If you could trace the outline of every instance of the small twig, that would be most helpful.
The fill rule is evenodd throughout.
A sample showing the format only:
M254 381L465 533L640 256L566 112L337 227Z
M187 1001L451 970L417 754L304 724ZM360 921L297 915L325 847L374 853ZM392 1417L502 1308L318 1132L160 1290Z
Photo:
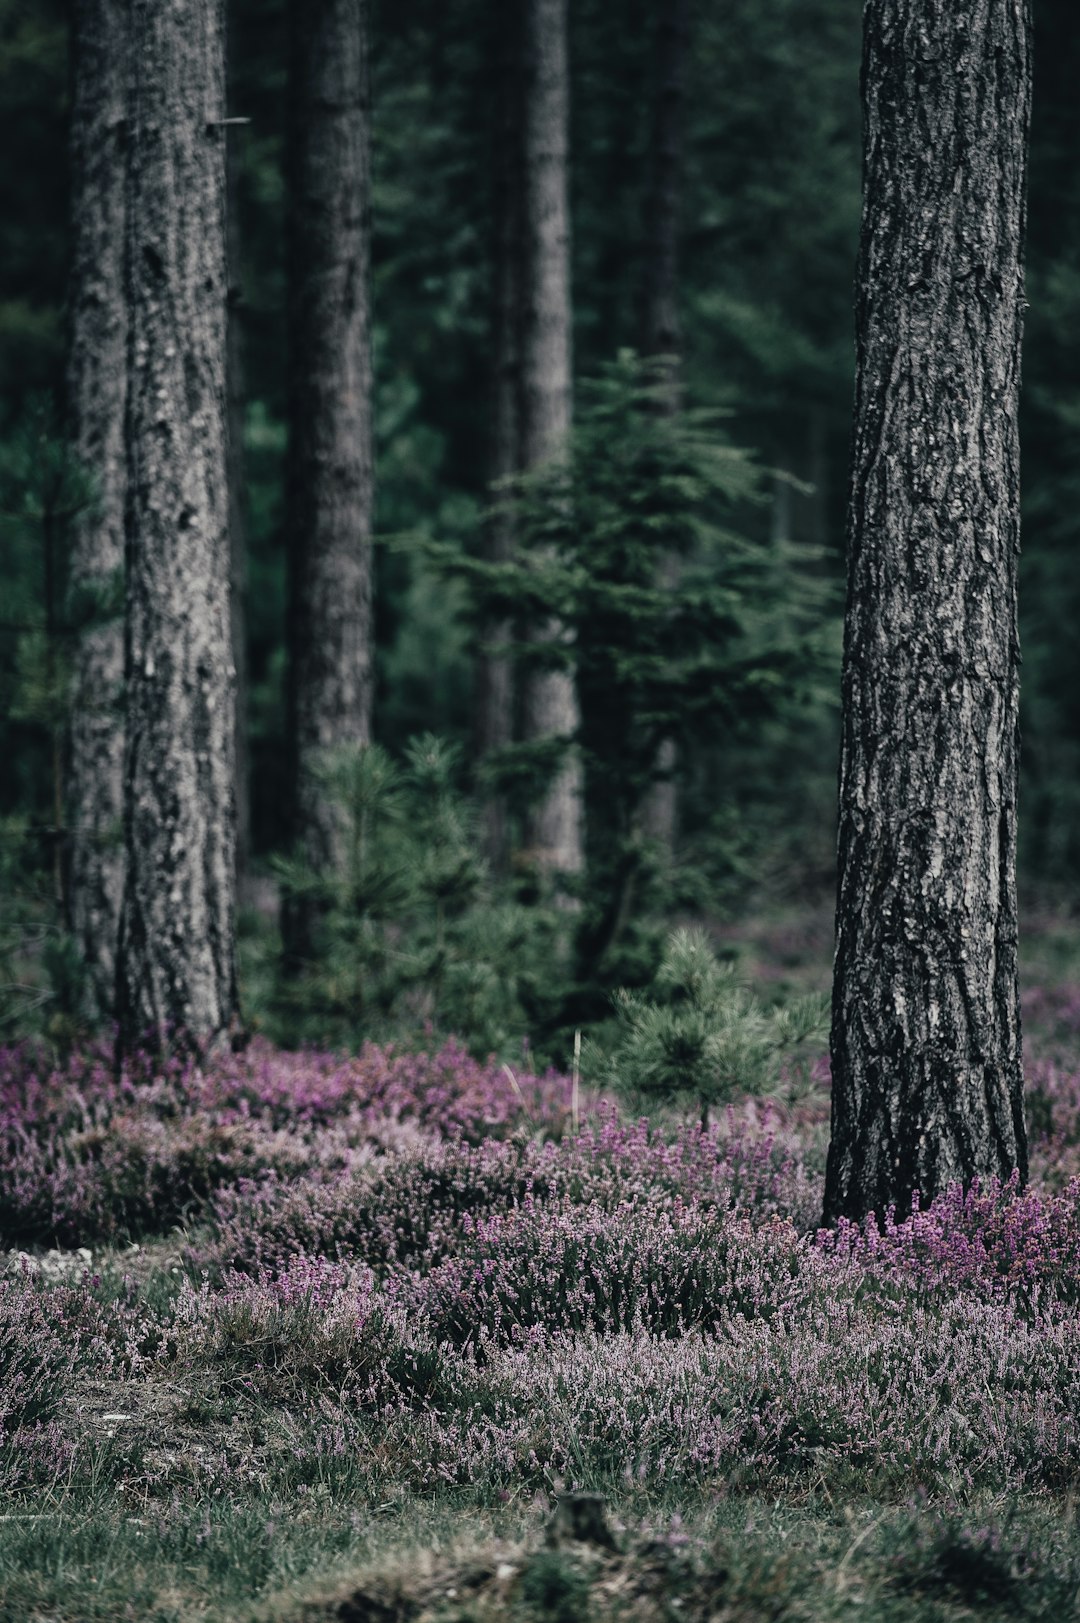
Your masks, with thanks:
M509 1064L504 1062L503 1068L520 1103L523 1110L531 1121L532 1113L516 1078Z

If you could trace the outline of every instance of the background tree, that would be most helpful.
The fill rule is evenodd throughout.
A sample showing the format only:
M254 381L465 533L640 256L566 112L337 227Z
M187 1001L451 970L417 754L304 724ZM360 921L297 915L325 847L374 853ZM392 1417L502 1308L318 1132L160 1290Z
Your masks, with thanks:
M161 7L153 0L133 0L129 14L132 59L131 124L127 145L127 284L130 362L125 433L127 474L125 660L127 715L124 834L127 866L118 953L117 1002L121 1047L135 1046L149 1034L169 1041L210 1042L224 1034L236 1014L234 728L227 519L225 350L226 338L224 14L220 0Z
M127 131L127 60L126 8L121 0L78 0L72 9L73 93L71 124L71 263L67 389L72 451L93 481L92 499L74 524L69 571L77 620L84 622L74 652L67 793L70 829L71 929L83 957L96 1013L106 1016L112 1011L116 976L116 946L123 889L123 625L117 596L123 573L125 473L124 431L127 320L124 284L125 192L124 148Z
M656 26L656 76L644 235L643 320L643 354L662 359L669 371L669 387L660 409L677 411L680 338L678 263L686 61L689 33L689 0L674 0L660 12ZM658 757L659 776L647 794L643 808L645 829L669 851L673 851L677 829L676 752L673 739L662 740ZM659 561L661 584L675 584L679 561L670 554Z
M341 852L337 814L319 787L316 764L328 749L370 741L372 693L371 605L372 585L371 531L373 492L368 223L367 13L365 0L319 0L314 6L296 1L291 12L290 54L291 70L289 202L289 466L287 526L289 551L289 735L293 837L313 866L324 867ZM300 960L310 951L312 904L295 895L286 902L283 918L286 960Z
M826 1220L930 1200L951 1183L1026 1170L1017 974L1016 851L1018 656L1015 599L1020 507L1017 420L1023 287L1024 184L1031 80L1029 8L1025 0L985 0L969 13L910 0L870 0L864 15L864 201L857 283L857 375L848 540L849 580L844 662L838 892L833 1034L833 1120L825 1202Z
M527 0L526 13L524 123L525 200L521 420L521 467L532 471L564 450L571 423L571 376L570 229L568 199L568 86L566 0ZM565 752L549 787L527 817L525 842L528 859L543 874L574 874L583 866L581 766L573 752ZM524 674L523 737L528 742L573 737L579 721L573 677L565 666L536 664ZM549 640L547 627L535 627L540 641Z
M523 267L522 202L523 160L521 118L523 39L519 8L496 2L492 33L496 92L492 145L493 178L491 390L489 412L489 479L493 489L520 471L521 437L521 298ZM507 646L514 632L511 621L491 618L480 626L481 649L477 662L475 743L481 762L512 742L514 731L514 671ZM506 799L495 789L483 795L484 846L495 871L504 871L509 853ZM514 550L510 509L505 502L495 501L485 528L485 553L494 563L508 560Z

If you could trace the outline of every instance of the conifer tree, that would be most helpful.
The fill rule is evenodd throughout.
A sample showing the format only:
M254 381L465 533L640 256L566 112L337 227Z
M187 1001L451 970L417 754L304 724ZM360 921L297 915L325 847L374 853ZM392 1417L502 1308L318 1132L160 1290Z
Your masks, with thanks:
M318 765L328 750L370 741L372 684L371 631L372 585L371 531L373 490L369 293L369 158L366 0L294 0L291 15L291 93L289 147L289 463L287 505L289 557L289 746L294 844L312 866L324 871L340 857L338 817L319 786ZM297 895L287 898L283 914L286 962L296 964L309 954L314 921L311 903Z
M832 1037L833 1115L824 1210L828 1221L929 1201L951 1183L1026 1171L1017 969L1016 854L1018 648L1016 622L1019 483L1017 420L1022 312L1026 153L1031 83L1030 9L1027 0L980 0L973 6L914 0L869 0L864 13L864 198L856 290L857 372L848 529L848 596L845 635L836 954Z
M225 363L226 330L224 0L193 0L165 7L154 0L132 0L128 14L132 71L126 178L126 267L129 366L125 428L126 506L125 650L126 732L124 824L126 875L116 971L120 1050L148 1040L182 1046L210 1044L225 1035L236 1014L235 907L234 699L230 625Z
M84 963L96 1014L111 1014L115 992L116 946L123 886L123 722L122 718L123 624L113 601L123 573L125 476L124 431L127 319L124 288L125 144L127 125L127 59L126 8L122 0L78 0L72 9L71 244L67 386L72 451L92 482L92 499L75 521L70 569L77 623L82 622L74 657L67 794L70 852L71 927Z

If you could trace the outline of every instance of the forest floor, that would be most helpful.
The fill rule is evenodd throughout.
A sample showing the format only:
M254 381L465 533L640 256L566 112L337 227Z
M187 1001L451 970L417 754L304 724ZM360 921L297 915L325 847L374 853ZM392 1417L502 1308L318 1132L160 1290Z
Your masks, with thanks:
M148 1065L121 1083L92 1055L50 1073L20 1049L0 1058L0 1623L331 1623L660 1620L737 1622L1080 1617L1080 1192L1080 928L1044 913L1027 931L1025 958L1033 1186L940 1203L913 1225L828 1243L815 1233L829 1108L822 1066L769 1102L740 1101L707 1131L673 1118L643 1126L590 1097L581 1134L570 1134L568 1079L507 1076L450 1046L438 1054L282 1055L261 1044L207 1072ZM800 991L828 981L828 920L818 912L732 932L748 981Z

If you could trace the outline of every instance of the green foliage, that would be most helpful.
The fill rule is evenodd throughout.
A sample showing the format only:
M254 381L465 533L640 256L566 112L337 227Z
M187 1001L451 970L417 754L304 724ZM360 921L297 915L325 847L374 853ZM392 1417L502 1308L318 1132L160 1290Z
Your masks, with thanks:
M400 764L378 745L333 752L324 760L320 782L341 817L343 860L338 871L317 870L298 857L275 863L284 891L313 899L320 912L316 956L296 980L277 983L270 1021L290 1037L354 1040L424 1026L458 1035L479 1053L504 1051L515 1056L529 1024L522 1001L522 985L545 968L557 974L561 954L556 917L548 911L524 906L496 892L478 852L468 806L457 785L459 751L430 734L410 741Z
M623 989L616 994L617 1030L607 1052L593 1050L589 1066L606 1085L620 1088L652 1104L676 1102L689 1096L699 1104L705 1121L711 1107L747 1093L763 1093L778 1082L780 1066L827 1031L827 1010L822 998L803 997L778 1008L767 1008L739 981L733 964L719 962L702 930L679 929L670 936L652 986L643 994Z
M763 470L748 453L728 443L724 412L707 406L672 409L670 378L663 361L644 361L627 350L582 389L575 430L563 457L505 487L501 495L521 547L515 560L495 563L462 555L448 544L427 549L442 569L467 580L480 621L517 623L519 634L514 650L520 668L563 667L574 672L582 716L576 741L585 766L588 882L577 946L579 980L607 975L605 961L632 917L649 909L648 846L640 821L644 797L663 774L657 756L664 739L676 743L682 778L703 753L755 733L767 719L818 706L824 697L829 641L822 628L830 596L827 582L813 572L814 550L779 537L764 543L745 524L764 501ZM492 761L490 771L519 813L546 781L568 741L517 744Z
M557 1550L542 1550L532 1556L521 1578L521 1597L532 1616L548 1623L586 1623L590 1615L590 1586L587 1578L566 1554Z

